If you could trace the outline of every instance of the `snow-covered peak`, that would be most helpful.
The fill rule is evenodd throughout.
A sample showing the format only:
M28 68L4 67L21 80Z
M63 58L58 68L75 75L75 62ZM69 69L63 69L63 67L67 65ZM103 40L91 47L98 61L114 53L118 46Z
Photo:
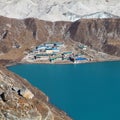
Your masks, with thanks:
M87 14L87 18L91 18L92 15L92 18L102 18L111 17L109 16L114 17L113 15L107 15L103 12L99 12L102 11L104 11L108 13L113 14L116 16L120 16L120 0L81 0L0 0L0 15L12 18L24 19L22 18L32 17L44 20L53 21L57 21L61 20L68 21L73 21L77 20L81 18L82 15L83 19ZM92 14L95 13L97 14Z

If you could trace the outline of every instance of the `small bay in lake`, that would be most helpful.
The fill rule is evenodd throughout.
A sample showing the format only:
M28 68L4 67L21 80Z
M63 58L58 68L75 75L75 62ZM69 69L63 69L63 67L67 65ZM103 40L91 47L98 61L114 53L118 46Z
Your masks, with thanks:
M51 103L58 107L60 109L64 111L74 120L120 120L120 62L100 62L102 63L81 64L67 64L63 65L59 64L19 64L14 66L8 67L8 69L27 79L30 83L38 88L44 92L49 98Z

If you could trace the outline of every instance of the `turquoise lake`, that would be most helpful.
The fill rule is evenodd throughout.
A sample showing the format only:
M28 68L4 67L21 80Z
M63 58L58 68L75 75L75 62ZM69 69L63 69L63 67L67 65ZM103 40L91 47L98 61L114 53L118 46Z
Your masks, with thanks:
M120 62L102 62L102 63L80 64L74 64L76 65L71 64L67 65L47 64L19 64L14 66L8 67L8 69L18 74L24 78L26 78L30 83L38 88L44 92L48 97L49 95L50 102L56 106L60 109L64 111L74 120L120 120Z

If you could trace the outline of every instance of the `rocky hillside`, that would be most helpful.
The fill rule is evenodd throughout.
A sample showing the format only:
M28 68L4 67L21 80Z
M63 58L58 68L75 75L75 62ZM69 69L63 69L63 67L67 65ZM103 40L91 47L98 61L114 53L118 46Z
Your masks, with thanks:
M37 18L42 20L53 21L73 21L77 20L81 18L81 16L87 15L99 12L105 12L116 15L116 16L120 16L120 1L118 0L79 0L0 0L0 15L12 18L16 18L21 19L31 17ZM104 13L100 16L103 16L104 18ZM98 16L96 13L95 18ZM108 19L111 16L107 16Z
M22 19L24 20L11 19L3 17L0 17L0 58L3 59L16 60L18 61L26 54L24 53L28 51L37 44L48 41L68 41L72 40L74 41L83 43L98 51L100 51L108 53L108 54L120 56L120 19L117 18L113 19L87 19L79 20L75 22L47 22L32 18Z
M65 113L59 110L48 103L48 97L37 89L33 87L25 80L20 78L20 77L13 74L6 70L7 69L0 68L0 120L72 120L68 117L67 117Z
M0 57L6 59L18 60L23 56L25 51L29 51L34 45L34 48L36 44L39 44L46 41L63 41L63 38L70 25L70 23L68 22L56 22L56 23L41 21L36 19L30 18L25 19L23 20L11 19L3 17L0 17Z
M85 19L87 20L83 19L85 20L80 20L73 23L70 28L69 27L68 33L72 39L78 42L78 41L85 44L98 51L101 51L109 54L114 55L120 56L120 19Z

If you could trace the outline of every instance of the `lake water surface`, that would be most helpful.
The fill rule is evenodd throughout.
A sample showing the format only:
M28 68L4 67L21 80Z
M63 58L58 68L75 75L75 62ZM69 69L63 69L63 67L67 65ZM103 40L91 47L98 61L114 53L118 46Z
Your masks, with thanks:
M120 120L120 62L105 62L101 63L81 64L72 65L72 64L67 65L45 64L20 64L13 66L9 67L8 69L18 74L24 78L26 78L30 83L38 88L44 92L50 98L50 102L67 113L69 116L73 118L73 120Z

